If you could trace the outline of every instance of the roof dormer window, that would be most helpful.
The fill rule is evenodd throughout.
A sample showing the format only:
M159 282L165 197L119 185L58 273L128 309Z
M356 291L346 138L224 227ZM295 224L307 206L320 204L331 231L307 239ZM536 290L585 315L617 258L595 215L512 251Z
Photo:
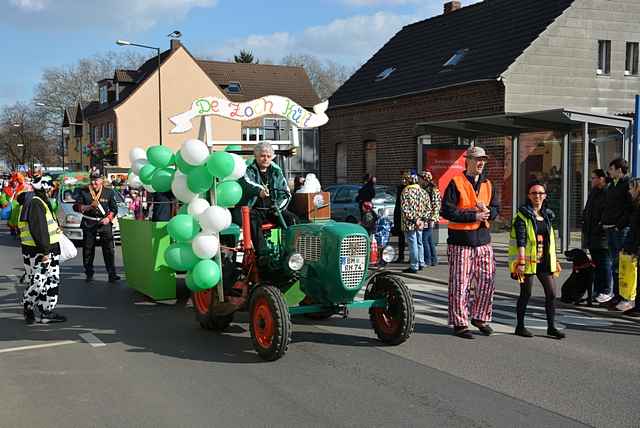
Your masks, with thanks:
M240 93L241 91L241 86L239 82L228 82L230 83L226 86L225 91L228 93L234 93L232 94Z
M463 60L467 53L468 53L469 49L460 49L454 53L453 56L448 59L443 65L443 67L452 67L457 65Z
M108 89L106 83L105 85L101 85L99 88L99 100L100 104L106 104L108 100Z
M389 67L385 69L376 76L375 81L381 81L386 79L397 69L394 67Z

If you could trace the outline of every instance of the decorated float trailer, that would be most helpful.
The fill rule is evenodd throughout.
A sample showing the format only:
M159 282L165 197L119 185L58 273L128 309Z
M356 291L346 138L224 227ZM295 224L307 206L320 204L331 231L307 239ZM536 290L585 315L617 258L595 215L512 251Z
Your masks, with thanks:
M155 253L145 265L135 262L141 253L129 251L128 240L140 242L141 236L128 229L135 220L123 221L123 250L128 281L143 282L141 270L152 269L153 275L146 275L146 289L153 288L153 281L170 271L186 272L186 283L192 293L197 320L203 328L219 331L226 329L238 311L249 311L251 337L255 351L265 360L276 360L285 354L291 339L291 315L304 315L314 318L325 318L337 314L346 316L352 308L368 308L372 326L381 342L396 345L408 340L414 328L414 308L411 293L402 280L383 269L371 270L379 256L366 231L359 225L335 222L327 214L328 198L321 193L306 197L306 223L286 227L279 210L288 204L289 195L273 195L277 224L264 224L261 228L267 239L269 252L268 263L257 264L249 223L249 207L242 207L242 225L232 225L229 209L240 201L243 191L237 182L245 173L246 163L238 154L227 151L211 151L214 141L187 140L176 154L165 147L155 146L145 150L134 148L130 154L133 167L129 179L131 186L143 185L148 189L162 191L172 190L177 199L186 204L177 216L155 230L164 230L164 236L151 236ZM201 116L210 131L210 115L218 115L237 120L249 120L266 114L283 116L292 123L294 140L290 143L297 146L297 129L321 126L327 121L325 102L314 107L314 112L308 112L291 100L283 97L270 96L244 103L232 103L224 99L206 98L195 100L190 110L171 119L175 126L172 132L184 132L191 128L191 119ZM379 252L387 263L396 258L393 248L387 247ZM366 288L364 300L355 300L362 287ZM248 142L225 142L235 148ZM139 271L137 278L129 278L129 272Z

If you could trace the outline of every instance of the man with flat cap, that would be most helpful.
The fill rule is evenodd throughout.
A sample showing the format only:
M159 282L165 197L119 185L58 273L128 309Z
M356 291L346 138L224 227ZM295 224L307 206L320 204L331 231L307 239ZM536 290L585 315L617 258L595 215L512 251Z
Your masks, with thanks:
M109 282L114 283L121 278L116 274L115 263L115 247L113 238L112 223L117 214L117 205L114 190L104 187L102 176L98 170L92 170L90 174L90 184L79 191L75 199L74 210L83 214L81 226L84 235L83 256L83 262L87 282L93 281L94 269L93 265L95 253L96 239L100 236L103 257L108 274Z
M488 158L484 149L480 147L470 147L465 154L465 171L453 177L445 191L442 202L441 215L449 221L448 228L449 293L449 324L454 327L454 334L459 337L470 339L474 338L469 329L469 315L471 319L471 324L478 328L481 333L488 336L494 332L489 324L492 316L492 306L495 287L495 263L490 234L490 221L497 217L499 210L492 184L486 177L485 167ZM470 285L473 281L475 286L469 312Z

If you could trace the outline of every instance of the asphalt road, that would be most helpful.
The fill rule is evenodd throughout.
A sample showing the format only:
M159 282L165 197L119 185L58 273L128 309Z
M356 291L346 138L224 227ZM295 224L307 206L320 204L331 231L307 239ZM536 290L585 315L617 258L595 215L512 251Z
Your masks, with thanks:
M285 358L268 364L259 359L251 347L246 314L240 314L228 332L222 335L199 329L183 288L178 302L152 303L122 283L108 285L98 250L96 282L85 285L79 257L62 267L63 287L59 311L70 318L65 324L26 326L16 303L15 281L21 273L19 251L4 228L0 228L0 369L0 427L172 427L229 426L244 427L389 426L443 427L447 426L546 427L596 426L640 427L640 323L591 315L565 308L557 315L568 336L563 342L544 337L544 311L539 301L532 302L530 327L539 335L529 340L512 335L514 300L506 296L496 297L496 335L467 341L453 337L446 325L446 289L439 284L406 279L412 289L418 313L416 332L406 344L387 348L376 341L364 311L354 311L349 319L333 318L319 323L295 319L293 341Z

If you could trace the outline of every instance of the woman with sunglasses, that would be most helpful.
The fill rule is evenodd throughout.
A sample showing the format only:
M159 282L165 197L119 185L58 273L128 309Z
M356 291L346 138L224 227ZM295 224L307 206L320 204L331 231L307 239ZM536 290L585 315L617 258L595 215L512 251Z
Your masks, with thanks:
M514 334L524 337L534 336L525 326L524 322L526 309L531 293L534 277L538 278L543 287L545 294L545 307L548 327L547 332L548 336L558 339L563 339L566 335L555 327L555 280L554 275L560 271L556 258L556 243L550 215L544 207L546 192L544 185L536 181L528 185L527 202L519 210L512 223L509 253L509 265L512 276L520 282L520 294L517 304L517 325Z

